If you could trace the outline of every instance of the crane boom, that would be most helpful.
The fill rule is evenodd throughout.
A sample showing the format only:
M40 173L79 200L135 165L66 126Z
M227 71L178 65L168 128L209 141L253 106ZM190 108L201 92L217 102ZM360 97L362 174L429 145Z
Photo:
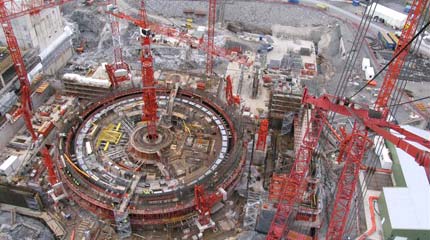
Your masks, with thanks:
M73 0L2 0L0 7L5 9L3 10L0 16L0 22L2 22L23 16L29 14L38 14L41 10L61 5Z
M212 55L223 58L231 62L236 62L240 64L244 65L248 67L252 65L252 63L246 55L217 46L214 43L212 50L209 50L208 45L203 39L199 39L185 32L175 28L150 22L143 23L142 20L133 17L122 12L117 10L113 11L108 9L107 13L117 18L123 19L134 24L135 25L141 27L144 25L151 28L152 32L168 37L173 38L189 46L197 48L207 53L207 54L212 53Z
M408 131L392 123L385 120L381 114L373 110L349 101L348 100L326 94L319 97L315 97L308 94L306 89L301 102L305 104L310 104L321 110L334 112L341 115L353 117L364 126L392 143L397 147L403 150L410 155L414 157L416 162L421 166L428 168L430 165L430 153L421 149L410 142L416 143L430 149L430 141L422 137ZM391 129L402 135L401 137L385 129Z
M25 65L11 22L12 19L23 16L27 14L37 14L43 9L61 5L72 0L61 0L57 1L51 0L28 0L24 1L10 0L0 1L0 19L10 55L12 59L17 76L20 83L21 99L21 104L20 111L22 114L26 127L35 141L37 137L31 121L32 116L31 109L32 111L30 83Z
M71 1L73 0L19 0L21 1L13 0L2 0L0 3L0 21L8 47L20 85L21 99L21 106L19 110L23 117L27 129L30 133L33 141L37 141L37 137L31 121L32 116L31 109L32 111L30 82L28 76L25 64L15 35L12 27L11 20L28 14L37 14L44 9L57 6ZM48 171L48 179L52 186L58 181L54 169L52 159L49 154L49 151L46 146L43 146L40 151Z
M140 40L142 48L141 53L142 74L143 92L143 103L144 101L142 120L147 123L148 139L153 140L158 137L157 132L157 128L156 124L157 120L157 111L158 107L156 97L156 93L154 77L153 60L151 49L151 31L148 27L147 20L147 16L145 6L145 1L141 0L140 17L143 24L141 30Z
M322 118L325 117L323 111L312 111L302 142L296 156L294 163L288 176L282 187L280 198L277 209L266 238L268 240L272 240L281 239L284 234L287 230L288 220L293 210L295 204L300 200L302 195L303 195L306 177L313 154L314 150L316 149L323 126L323 122Z
M362 159L367 149L362 140L367 134L367 129L362 127L356 127L362 130L360 134L353 134L349 144L355 145L355 150L347 151L343 158L345 163L339 179L334 204L329 223L327 232L326 239L340 240L343 236L350 209L350 205L355 193L356 185L358 181L359 168L360 168ZM407 45L413 38L418 27L419 22L423 9L428 5L428 0L414 0L413 2L397 46L394 53L395 58L389 67L384 79L375 104L375 108L384 120L388 118L389 112L388 102L394 90L410 49L410 45ZM418 155L413 155L420 164L424 165L428 164L428 153L417 152ZM370 125L367 121L361 121L365 124ZM411 149L407 151L416 151ZM355 122L354 126L358 126Z
M405 46L411 41L415 34L417 30L422 12L427 5L429 0L414 0L412 4L400 37L396 48L393 54L393 56L399 55L389 66L380 90L376 99L375 106L377 110L384 113L385 117L388 115L388 102L396 85L407 56L412 45L409 45L402 51L403 46ZM402 52L399 54L400 50Z

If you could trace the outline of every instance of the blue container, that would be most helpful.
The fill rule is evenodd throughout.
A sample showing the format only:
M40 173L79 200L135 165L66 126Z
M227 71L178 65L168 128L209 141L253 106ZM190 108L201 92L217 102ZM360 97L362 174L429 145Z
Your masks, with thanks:
M410 5L406 5L404 11L405 13L409 13L409 12L411 8L411 6Z
M288 0L289 3L297 3L298 5L299 1L300 0Z
M353 6L359 6L360 4L360 0L353 0L352 3Z

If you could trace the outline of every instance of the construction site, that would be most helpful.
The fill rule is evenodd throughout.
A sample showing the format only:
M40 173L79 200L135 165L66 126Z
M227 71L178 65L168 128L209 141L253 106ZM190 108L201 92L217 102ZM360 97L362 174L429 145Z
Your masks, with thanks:
M415 240L430 239L430 73L429 0L423 0L320 0L42 0L0 0L0 212L0 239L38 239L103 240L107 239L220 240L271 240L364 239Z

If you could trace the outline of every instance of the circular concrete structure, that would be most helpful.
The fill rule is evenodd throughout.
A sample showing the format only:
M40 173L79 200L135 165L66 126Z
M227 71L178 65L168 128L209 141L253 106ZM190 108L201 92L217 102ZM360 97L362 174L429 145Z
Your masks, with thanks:
M221 187L230 192L238 182L244 163L244 145L238 135L239 129L234 122L232 114L227 113L227 107L217 100L191 91L179 90L174 100L171 117L166 116L170 98L169 90L158 90L159 119L167 118L169 128L158 126L158 139L152 141L146 138L146 124L141 122L142 105L141 90L136 89L114 95L101 100L89 107L80 117L80 121L69 126L68 136L61 140L60 155L61 177L73 200L81 206L105 219L113 219L118 210L126 211L132 224L145 227L176 226L179 222L188 220L196 215L194 200L194 185L204 185L210 193Z
M166 128L161 127L157 128L157 139L149 139L146 126L139 126L141 127L136 127L133 131L129 140L129 145L128 150L136 156L135 158L144 159L150 159L155 160L158 158L157 153L165 149L171 145L173 140L173 134L171 130Z

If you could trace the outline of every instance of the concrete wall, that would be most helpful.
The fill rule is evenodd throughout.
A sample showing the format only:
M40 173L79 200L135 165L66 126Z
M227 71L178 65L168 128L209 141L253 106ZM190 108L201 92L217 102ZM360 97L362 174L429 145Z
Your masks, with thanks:
M38 44L40 51L48 46L57 38L62 34L64 26L63 25L62 17L58 6L53 8L45 9L39 14L31 17L32 25L35 30Z
M383 219L384 223L383 221L382 227L383 231L384 239L388 239L388 237L390 237L392 233L392 231L390 219L388 213L388 209L386 204L385 197L383 191L382 191L378 200L378 204L381 220Z
M24 49L32 48L36 48L41 49L45 48L63 32L63 23L59 7L53 7L55 8L43 9L39 14L33 15L26 15L12 20L12 25L20 47ZM0 45L6 45L3 29L0 29Z
M49 65L48 63L43 65L43 70L44 74L51 75L55 75L56 72L60 69L64 67L69 59L73 56L73 50L72 46L70 42L68 42L62 46L62 48L56 50L54 54L54 61L50 61Z
M385 141L385 143L389 151L389 153L393 162L392 169L392 175L394 179L396 188L397 187L407 187L404 175L400 165L399 161L395 147L391 142Z
M18 41L18 43L21 49L24 49L35 48L38 44L35 30L30 26L32 26L29 14L18 18L11 21L14 32L15 35ZM2 46L6 46L6 42L3 30L1 27L0 32L0 43Z

